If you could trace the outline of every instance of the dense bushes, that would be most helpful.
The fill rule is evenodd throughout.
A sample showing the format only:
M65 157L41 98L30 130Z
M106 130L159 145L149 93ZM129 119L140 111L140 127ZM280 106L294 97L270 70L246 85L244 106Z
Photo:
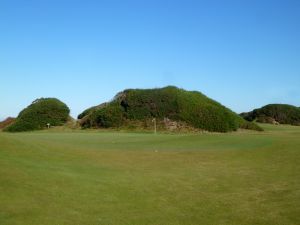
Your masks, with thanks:
M237 130L245 121L235 113L220 104L219 103L208 98L199 92L190 92L171 86L159 89L148 89L144 90L140 89L130 89L120 93L109 103L97 107L93 107L83 112L79 117L83 127L118 127L122 126L130 121L147 120L154 118L161 120L168 118L175 121L182 121L193 127L210 131L224 132ZM247 128L257 128L255 125L251 126L247 126Z
M20 112L15 122L11 125L6 128L5 131L13 132L26 131L34 130L38 130L46 128L48 123L52 126L57 126L62 125L68 121L69 115L70 110L65 104L57 99L53 98L42 98L36 100L29 106Z
M85 110L80 114L78 115L78 119L81 119L92 112L92 111L96 109L96 107L92 107L90 108L89 108Z
M253 122L251 122L244 120L242 122L241 120L240 127L240 128L244 129L253 130L259 131L263 131L263 129L255 123Z
M281 104L270 104L258 109L253 110L252 112L244 113L241 114L242 117L247 120L250 121L256 120L257 122L268 123L277 123L283 124L300 125L300 109L297 107L291 105Z

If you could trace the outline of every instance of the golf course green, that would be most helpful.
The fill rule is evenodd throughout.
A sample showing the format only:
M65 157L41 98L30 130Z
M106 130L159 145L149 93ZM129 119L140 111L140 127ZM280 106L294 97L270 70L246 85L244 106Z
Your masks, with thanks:
M8 225L137 225L300 225L300 126L262 125L264 132L244 131L220 133L168 134L136 133L111 131L67 131L51 130L21 133L12 133L0 132L0 224Z

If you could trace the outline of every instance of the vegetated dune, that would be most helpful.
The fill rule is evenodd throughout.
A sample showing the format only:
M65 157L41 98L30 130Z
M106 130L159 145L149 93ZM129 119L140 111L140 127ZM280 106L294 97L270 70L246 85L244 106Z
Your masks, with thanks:
M299 108L295 106L284 104L270 104L261 108L255 109L253 111L246 113L242 113L241 116L245 119L249 121L253 121L256 120L257 122L266 123L276 124L280 123L281 124L300 125L300 108Z
M4 131L14 132L27 131L35 130L39 130L47 128L47 125L56 126L64 125L68 120L70 111L66 104L55 98L41 98L36 100L30 105L26 108L20 112L14 123L4 129Z
M0 122L0 129L3 129L12 124L15 122L16 118L10 117L9 117L4 120Z
M217 102L196 91L188 91L171 86L153 89L128 89L117 94L112 101L90 108L86 110L78 116L81 126L85 128L108 128L127 127L142 128L153 127L153 119L155 117L158 127L162 129L166 128L175 130L183 127L187 127L215 132L222 132L235 131L239 128L258 130L262 130L258 125L246 121L241 117L229 109Z

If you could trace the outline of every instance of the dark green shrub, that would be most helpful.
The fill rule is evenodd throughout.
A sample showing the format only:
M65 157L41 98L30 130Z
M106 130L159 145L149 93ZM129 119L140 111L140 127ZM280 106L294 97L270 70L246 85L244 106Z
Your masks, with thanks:
M240 126L243 119L235 113L217 102L208 98L199 92L192 92L174 87L171 86L159 89L132 89L126 90L120 93L110 102L105 105L91 108L83 112L79 117L82 118L82 127L119 127L129 123L127 121L143 121L155 118L162 120L166 118L177 121L182 121L195 128L211 131L224 132L237 130Z
M252 112L246 113L242 113L241 116L245 119L249 121L257 120L257 122L268 123L274 123L275 121L280 123L283 124L300 125L300 109L297 107L291 105L281 104L270 104L258 109L253 110Z
M80 114L79 114L77 118L80 119L84 118L86 116L92 112L92 111L96 109L95 105L94 107L89 108L84 111Z
M263 129L255 123L254 122L244 121L242 123L241 121L240 128L245 129L260 131L263 131Z
M102 108L96 111L91 116L91 120L95 122L95 126L100 127L108 128L111 127L119 127L122 125L123 117L123 112L122 108L119 104L115 103L113 104L107 105L107 107Z
M38 130L46 128L48 123L52 126L58 126L62 125L68 121L70 109L66 105L57 99L53 98L42 98L36 100L29 106L20 112L15 122L11 125L5 129L5 131L14 132L27 131L34 130Z

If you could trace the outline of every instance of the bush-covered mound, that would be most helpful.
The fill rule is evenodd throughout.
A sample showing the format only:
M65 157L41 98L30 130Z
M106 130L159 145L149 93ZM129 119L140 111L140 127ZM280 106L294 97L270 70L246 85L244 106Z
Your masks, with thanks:
M82 127L89 128L93 127L100 128L121 127L135 125L142 121L146 124L154 118L160 123L162 121L176 121L181 124L183 123L195 128L210 131L223 132L234 131L240 128L262 130L256 124L247 122L238 115L214 100L210 99L201 93L194 91L188 91L171 86L159 89L129 89L117 94L111 102L105 103L88 109L78 116L81 121Z
M55 98L41 98L36 100L30 105L26 108L20 112L15 122L11 125L6 128L5 131L14 132L27 131L36 130L40 130L46 128L48 123L52 126L59 126L64 124L68 121L70 111L66 104Z
M4 120L0 122L0 129L3 129L7 127L15 122L16 118L10 117L9 117Z
M278 124L276 123L285 124L296 125L300 125L300 108L291 105L283 104L270 104L260 108L259 108L247 113L242 113L241 116L248 121L252 121L256 120L258 122L265 123L269 123Z

